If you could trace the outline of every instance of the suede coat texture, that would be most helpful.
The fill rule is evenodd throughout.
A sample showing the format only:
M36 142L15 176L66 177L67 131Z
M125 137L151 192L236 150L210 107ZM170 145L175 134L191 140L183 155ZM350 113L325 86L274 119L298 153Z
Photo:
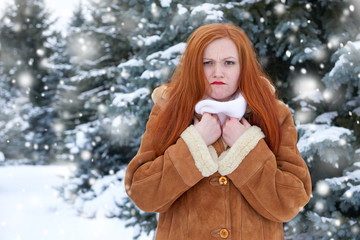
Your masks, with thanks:
M230 149L221 138L212 145L207 146L192 124L182 133L177 142L168 148L162 156L157 156L153 148L152 135L152 128L155 117L161 110L166 101L165 96L157 93L153 96L155 103L152 111L138 152L127 167L125 179L125 187L128 195L140 209L149 212L159 212L159 217L155 240L199 240L222 239L241 240L284 239L283 223L292 219L309 201L311 193L311 181L308 169L297 148L297 134L290 111L284 103L278 102L279 119L282 130L282 139L279 151L275 156L264 140L264 135L259 127L253 126L240 137Z

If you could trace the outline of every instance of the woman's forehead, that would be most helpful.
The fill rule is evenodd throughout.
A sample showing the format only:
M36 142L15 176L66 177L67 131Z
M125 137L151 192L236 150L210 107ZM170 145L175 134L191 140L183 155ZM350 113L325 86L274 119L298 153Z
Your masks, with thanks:
M223 59L232 58L239 58L237 48L234 42L229 38L219 38L221 39L216 39L213 41L204 49L203 58L219 58Z

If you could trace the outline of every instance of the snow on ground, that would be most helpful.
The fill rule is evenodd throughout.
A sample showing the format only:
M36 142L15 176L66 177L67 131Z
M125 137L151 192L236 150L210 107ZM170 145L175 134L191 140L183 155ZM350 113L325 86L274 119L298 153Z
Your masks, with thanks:
M111 240L131 240L134 233L134 228L125 228L124 222L118 219L101 218L89 219L78 216L73 207L63 202L61 198L57 197L57 193L54 187L58 186L62 182L64 178L70 174L70 166L8 166L4 167L0 167L0 240L76 240L82 239L93 240L102 239ZM149 237L140 237L139 240L148 240L153 239L153 235Z

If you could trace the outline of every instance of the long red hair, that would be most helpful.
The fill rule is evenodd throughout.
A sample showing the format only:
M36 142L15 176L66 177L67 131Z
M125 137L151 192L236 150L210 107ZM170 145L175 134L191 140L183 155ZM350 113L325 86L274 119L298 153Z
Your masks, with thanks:
M195 104L202 99L206 89L209 85L203 70L203 53L208 44L216 39L223 38L229 38L234 42L238 49L241 69L239 80L239 90L244 97L252 111L248 120L252 125L256 125L261 128L265 135L265 141L273 152L277 153L280 144L281 138L280 124L278 118L278 113L276 105L277 97L274 92L275 87L271 83L257 60L255 52L247 36L242 29L232 24L214 23L199 27L190 37L187 43L187 46L166 90L166 103L162 108L154 122L153 142L156 151L158 155L162 155L167 148L176 142L180 135L191 123L194 115Z

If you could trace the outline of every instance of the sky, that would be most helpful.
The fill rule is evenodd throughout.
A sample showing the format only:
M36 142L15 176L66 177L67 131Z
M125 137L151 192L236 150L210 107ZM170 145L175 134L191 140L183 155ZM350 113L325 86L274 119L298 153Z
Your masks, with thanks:
M52 18L54 18L58 17L58 20L55 27L56 28L63 31L66 27L68 23L73 11L75 6L78 5L78 4L80 0L44 0L47 7L53 15L52 14ZM13 3L13 0L0 0L0 14L2 15L6 5L9 3ZM81 0L84 4L87 0Z

